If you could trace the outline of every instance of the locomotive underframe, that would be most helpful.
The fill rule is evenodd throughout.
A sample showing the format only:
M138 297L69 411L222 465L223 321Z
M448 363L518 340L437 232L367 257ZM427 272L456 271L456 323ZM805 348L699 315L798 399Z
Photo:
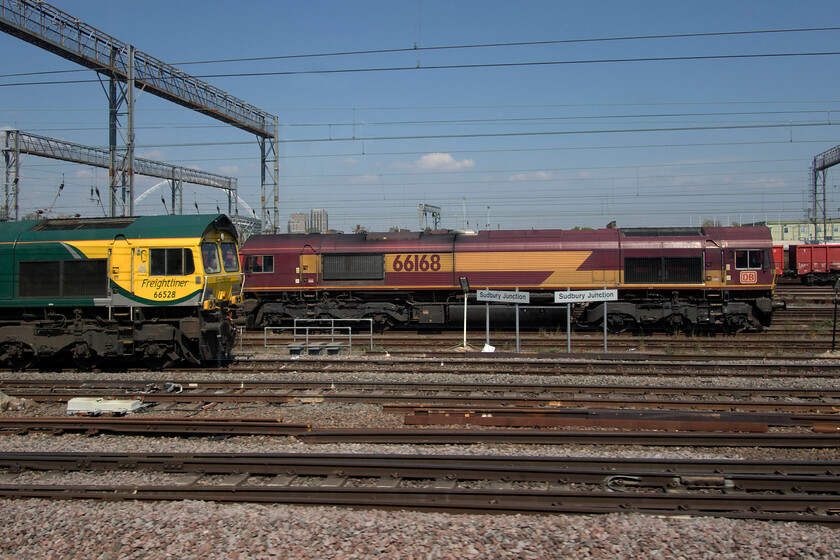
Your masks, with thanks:
M460 326L463 321L463 291L325 291L256 294L245 302L246 326L250 329L271 326L289 326L294 319L372 319L380 331L395 326ZM718 290L648 290L620 290L620 301L607 303L607 327L614 332L637 329L663 330L672 332L708 329L735 332L750 330L759 331L770 324L773 309L770 291ZM565 306L553 304L553 292L531 292L529 306L521 306L520 321L522 328L556 327L565 324ZM573 326L584 328L598 328L603 326L603 303L592 303L574 307ZM509 326L513 324L513 305L492 304L490 308L492 324ZM484 324L484 306L471 300L468 304L468 322L476 326Z
M81 369L89 369L105 361L115 364L142 361L152 368L159 369L180 361L195 364L229 356L235 342L235 329L232 322L221 310L199 311L194 308L92 307L51 307L45 308L4 309L0 314L0 363L12 369L22 369L47 358L52 363L70 363Z

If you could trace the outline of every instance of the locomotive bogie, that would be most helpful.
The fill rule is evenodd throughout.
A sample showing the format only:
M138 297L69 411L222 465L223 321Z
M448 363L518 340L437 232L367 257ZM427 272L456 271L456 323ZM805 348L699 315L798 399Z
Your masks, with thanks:
M610 329L657 328L668 330L717 329L727 331L760 330L771 322L774 278L769 229L760 227L713 228L493 231L468 234L454 232L252 236L243 247L244 283L248 327L281 326L296 318L374 318L382 329L395 325L459 325L463 320L463 296L459 279L466 278L474 289L522 290L531 293L531 305L521 308L527 325L537 328L565 325L560 306L552 306L554 290L616 288L620 302L608 304L607 322ZM595 304L574 309L575 324L592 328L603 325L603 309ZM510 311L493 304L490 323L501 323ZM484 312L468 311L468 324L484 325Z

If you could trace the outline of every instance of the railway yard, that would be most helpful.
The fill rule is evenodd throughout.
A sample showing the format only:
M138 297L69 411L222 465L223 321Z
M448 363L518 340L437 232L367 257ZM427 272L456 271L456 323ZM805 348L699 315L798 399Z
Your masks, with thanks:
M840 389L836 382L840 361L831 354L834 292L829 288L782 284L776 292L789 304L767 332L726 335L609 334L606 355L600 333L573 333L571 355L565 353L565 333L523 332L521 354L512 353L513 333L491 333L497 354L455 351L461 333L421 334L397 331L375 336L372 348L363 335L339 355L288 355L289 332L276 335L278 347L263 348L263 333L247 333L233 363L217 369L90 371L8 371L0 373L0 390L8 396L0 422L0 488L7 520L29 520L30 533L6 538L4 548L36 540L41 526L56 536L43 544L43 557L62 557L81 543L127 558L150 552L186 558L210 555L221 540L227 556L312 558L369 556L436 557L629 557L673 550L702 557L800 557L830 557L840 549ZM141 404L132 415L67 415L69 401L82 397ZM109 526L137 536L106 541ZM485 332L469 332L470 344L482 344Z

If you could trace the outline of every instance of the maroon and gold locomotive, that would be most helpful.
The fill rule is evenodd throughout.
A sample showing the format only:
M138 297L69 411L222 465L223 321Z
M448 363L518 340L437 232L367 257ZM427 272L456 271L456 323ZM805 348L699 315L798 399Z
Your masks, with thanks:
M330 318L348 319L369 318L381 329L396 325L456 326L462 323L465 293L459 280L466 277L471 289L518 290L530 292L530 304L520 310L526 325L533 327L559 326L565 323L565 305L554 305L554 291L601 288L618 289L619 300L607 305L607 327L615 333L630 328L677 330L711 329L727 331L759 330L770 324L773 309L774 267L770 231L765 227L711 227L703 228L636 228L588 230L531 230L464 232L400 232L345 234L287 234L251 236L242 247L245 306L249 328L290 324L293 319ZM603 326L603 302L575 307L574 320L580 326ZM513 307L495 304L491 306L491 321L501 329L512 325ZM468 320L483 326L485 306L468 306Z

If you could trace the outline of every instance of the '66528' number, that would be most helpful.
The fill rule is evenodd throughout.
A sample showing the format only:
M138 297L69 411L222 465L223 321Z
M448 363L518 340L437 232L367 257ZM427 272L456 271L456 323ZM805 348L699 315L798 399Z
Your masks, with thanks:
M440 255L436 254L429 255L425 254L411 254L407 255L397 255L394 260L393 265L394 272L416 272L426 272L430 271L435 272L440 271L441 267L441 260Z

